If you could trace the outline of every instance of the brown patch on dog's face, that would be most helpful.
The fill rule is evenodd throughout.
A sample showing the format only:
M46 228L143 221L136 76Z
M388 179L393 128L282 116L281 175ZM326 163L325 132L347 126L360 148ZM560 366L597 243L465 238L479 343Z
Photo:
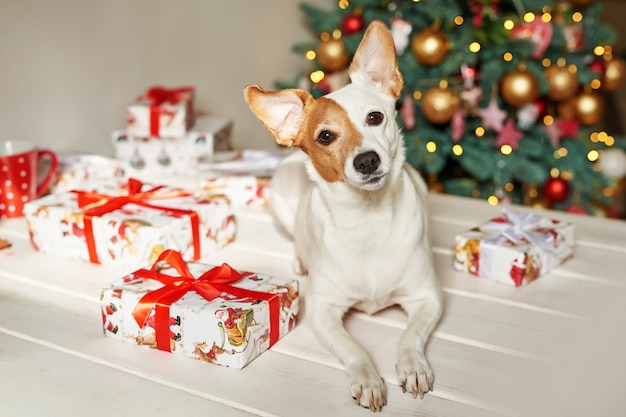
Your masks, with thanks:
M322 178L329 182L342 181L344 177L345 162L361 144L363 136L349 117L347 111L335 101L324 96L308 104L305 108L305 116L300 130L293 144L299 147L308 154L315 168Z

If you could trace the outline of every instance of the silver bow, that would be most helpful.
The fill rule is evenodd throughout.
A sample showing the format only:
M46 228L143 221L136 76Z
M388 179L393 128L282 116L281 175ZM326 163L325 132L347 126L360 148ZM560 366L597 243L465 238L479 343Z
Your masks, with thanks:
M554 238L553 234L543 231L538 231L538 229L548 226L544 217L531 213L520 213L516 211L504 209L503 211L504 217L509 221L506 223L500 223L491 221L485 224L481 225L480 230L491 234L483 240L485 243L498 244L509 241L515 244L519 243L524 239L536 245L546 251L554 251Z

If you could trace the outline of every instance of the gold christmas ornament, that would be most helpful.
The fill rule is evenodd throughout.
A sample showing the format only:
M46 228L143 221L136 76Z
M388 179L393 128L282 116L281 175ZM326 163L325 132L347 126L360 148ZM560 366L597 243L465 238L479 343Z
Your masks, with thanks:
M602 118L604 114L604 101L601 95L594 91L585 91L578 96L575 103L576 119L583 125L593 125L599 122Z
M621 87L623 83L626 78L626 65L622 59L613 57L611 60L605 62L605 73L602 82L602 89L609 92L614 91Z
M555 101L565 101L571 99L577 94L579 85L578 84L578 80L575 74L573 73L565 66L554 65L546 69L544 73L549 85L548 97Z
M503 98L508 104L514 107L520 107L533 102L539 97L539 82L533 73L522 67L521 67L506 74L502 79L500 91Z
M412 51L417 61L422 64L431 66L439 64L445 57L449 48L449 43L447 38L443 32L436 28L431 27L421 31L414 36L411 42Z
M316 52L319 64L325 71L332 72L346 68L350 60L350 57L342 40L333 38L319 42Z
M422 111L425 117L431 122L437 124L443 124L449 122L459 106L459 98L453 91L448 88L436 87L426 92L422 100Z

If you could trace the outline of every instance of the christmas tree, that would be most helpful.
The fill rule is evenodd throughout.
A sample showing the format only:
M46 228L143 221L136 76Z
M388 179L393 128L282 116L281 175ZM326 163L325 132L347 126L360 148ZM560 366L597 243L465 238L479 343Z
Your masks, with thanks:
M311 60L311 72L297 76L295 84L277 83L277 88L294 87L308 89L317 97L348 84L347 68L368 23L378 18L391 28L405 85L403 97L398 104L398 119L403 129L408 161L423 174L432 189L459 195L485 198L493 204L507 201L576 212L616 216L615 197L621 193L626 172L626 140L597 128L603 119L606 95L619 88L626 77L626 65L613 49L615 31L598 21L601 4L592 0L339 0L335 10L324 10L306 3L300 5L318 39L315 43L294 45L294 51Z

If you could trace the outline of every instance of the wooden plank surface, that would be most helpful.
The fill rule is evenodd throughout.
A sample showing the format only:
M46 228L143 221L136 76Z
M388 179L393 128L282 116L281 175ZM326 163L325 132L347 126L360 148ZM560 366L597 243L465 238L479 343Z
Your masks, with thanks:
M625 382L623 365L612 364L626 347L626 280L623 273L626 254L626 222L548 212L544 214L576 223L576 257L523 289L485 281L452 269L453 236L502 212L483 201L431 194L432 234L437 271L444 285L446 304L444 316L426 349L435 373L435 391L420 401L400 393L394 370L397 338L405 325L404 312L394 307L372 316L353 311L346 319L347 328L369 349L389 387L389 404L382 413L395 416L572 416L593 414L593 404L580 395L581 371L574 365L593 357L583 365L587 391L602 401L603 416L626 404L611 381ZM305 322L240 372L108 339L102 335L98 300L99 288L131 270L123 267L94 265L41 254L32 250L23 218L0 223L0 236L10 239L14 246L0 253L0 415L33 415L46 410L65 415L141 415L145 408L147 415L251 415L274 416L365 415L366 411L353 404L342 365L318 344ZM266 209L248 207L237 212L238 238L229 247L203 260L210 263L227 262L237 268L298 279L306 292L306 278L295 276L291 267L293 244L277 230ZM29 401L33 392L46 392L39 404ZM604 385L590 383L608 380ZM110 403L108 394L115 394Z

